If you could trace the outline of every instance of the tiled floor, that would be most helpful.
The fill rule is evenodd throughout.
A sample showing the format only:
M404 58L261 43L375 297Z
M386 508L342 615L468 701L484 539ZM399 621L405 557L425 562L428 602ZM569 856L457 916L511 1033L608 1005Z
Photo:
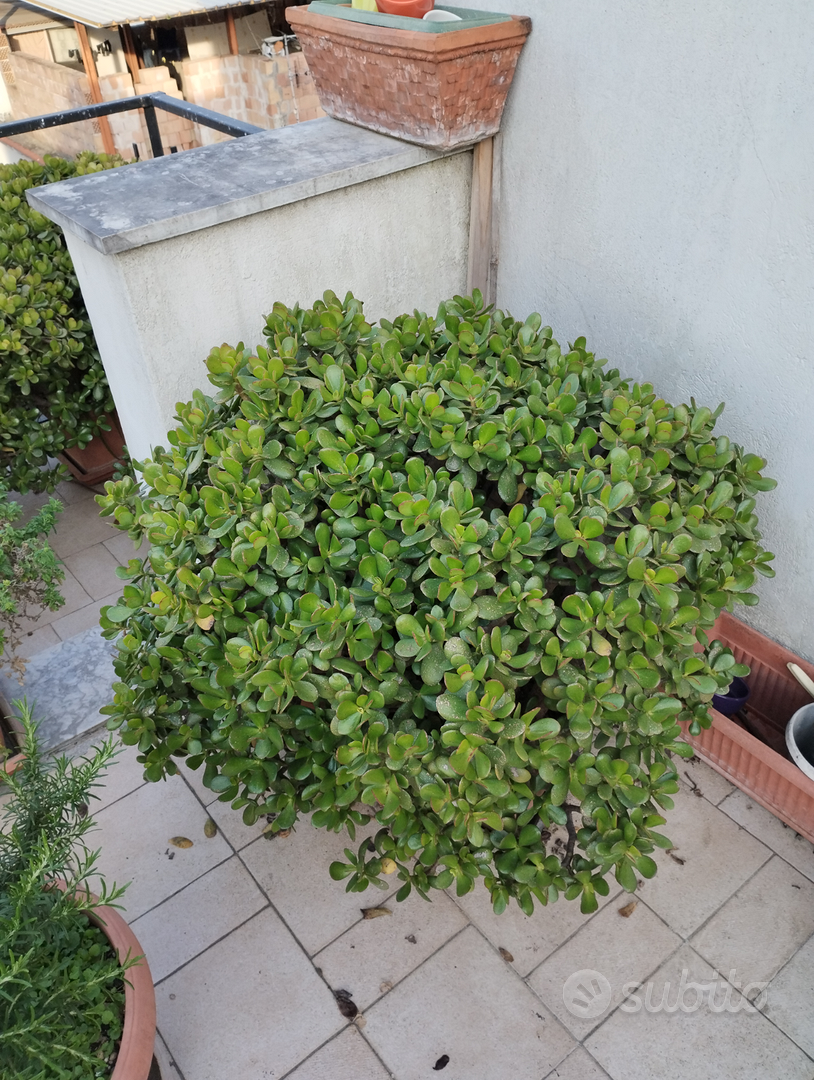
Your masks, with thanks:
M300 821L288 838L266 839L188 773L159 784L145 784L133 750L124 750L100 790L93 846L102 848L101 866L109 880L130 881L124 911L145 949L156 983L159 1033L157 1050L166 1080L418 1080L436 1075L455 1080L814 1080L814 853L813 848L699 761L682 767L683 787L665 830L676 847L661 856L659 874L630 897L614 888L597 913L587 918L564 900L527 918L514 906L497 918L484 892L395 903L392 890L350 895L326 871L349 841ZM38 657L45 675L73 649L81 651L103 600L115 592L110 563L129 558L131 542L96 520L85 492L60 492L67 505L56 544L71 574L71 608L36 629L29 648L38 648L47 632L56 636ZM333 993L344 989L361 1011L352 1023L340 1011ZM390 915L363 920L361 908L385 906ZM173 847L171 837L191 839L190 847ZM212 838L204 830L210 817L218 827Z

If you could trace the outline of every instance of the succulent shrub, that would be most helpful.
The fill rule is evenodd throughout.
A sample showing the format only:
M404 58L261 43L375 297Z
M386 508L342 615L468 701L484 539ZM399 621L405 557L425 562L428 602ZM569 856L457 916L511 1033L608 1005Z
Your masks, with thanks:
M30 188L123 165L121 158L83 152L74 162L48 156L43 165L26 161L0 166L0 477L10 491L53 491L62 470L47 467L49 458L56 458L66 447L85 446L97 433L110 428L104 417L115 408L71 260L60 228L28 205L25 192Z
M588 352L583 337L563 351L537 314L523 322L483 306L479 294L370 326L357 299L328 294L310 310L276 304L266 323L267 348L216 347L207 362L216 393L181 405L168 445L139 466L144 482L109 483L98 503L135 539L147 538L146 556L130 562L122 600L102 612L106 636L120 635L110 725L140 750L150 780L175 772L182 758L250 823L267 813L273 830L288 829L304 811L329 830L361 822L367 810L381 825L372 851L366 842L330 871L358 891L396 869L403 882L398 897L455 884L462 895L482 876L498 911L514 896L525 913L564 894L592 912L611 872L626 890L657 870L651 853L670 842L658 832L677 786L674 755L690 756L679 726L708 727L710 697L744 669L708 633L721 609L754 602L755 571L772 574L757 531L754 495L774 485L759 473L765 462L712 432L721 409L667 403L648 385L630 384Z

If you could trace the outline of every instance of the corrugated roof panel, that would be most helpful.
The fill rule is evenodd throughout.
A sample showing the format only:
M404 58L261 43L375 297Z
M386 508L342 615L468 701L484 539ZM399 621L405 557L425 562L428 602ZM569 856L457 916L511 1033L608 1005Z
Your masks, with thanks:
M104 27L174 18L232 8L247 6L245 2L237 3L220 0L54 0L35 5L26 3L26 7L90 26Z

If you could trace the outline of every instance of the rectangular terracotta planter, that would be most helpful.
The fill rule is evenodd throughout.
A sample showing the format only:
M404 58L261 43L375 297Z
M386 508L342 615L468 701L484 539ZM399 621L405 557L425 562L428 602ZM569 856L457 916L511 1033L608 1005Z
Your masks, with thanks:
M709 633L711 640L717 638L730 647L738 662L749 665L751 673L747 680L751 693L745 712L749 724L760 738L713 709L713 725L698 736L684 735L697 754L718 772L808 840L814 843L814 783L786 756L784 732L787 722L796 710L812 700L788 670L787 662L794 662L814 679L814 666L724 612Z
M518 17L468 29L430 33L362 23L315 13L304 7L286 8L286 17L300 40L324 110L331 117L433 149L446 150L473 144L498 132L505 102L522 46L531 28L530 18Z

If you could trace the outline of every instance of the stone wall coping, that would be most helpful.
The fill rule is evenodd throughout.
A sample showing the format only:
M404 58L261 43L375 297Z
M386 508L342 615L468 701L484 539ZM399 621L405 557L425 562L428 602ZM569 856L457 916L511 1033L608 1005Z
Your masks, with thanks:
M114 254L203 229L424 164L448 156L325 117L119 168L28 190L27 197L35 209L103 254Z

